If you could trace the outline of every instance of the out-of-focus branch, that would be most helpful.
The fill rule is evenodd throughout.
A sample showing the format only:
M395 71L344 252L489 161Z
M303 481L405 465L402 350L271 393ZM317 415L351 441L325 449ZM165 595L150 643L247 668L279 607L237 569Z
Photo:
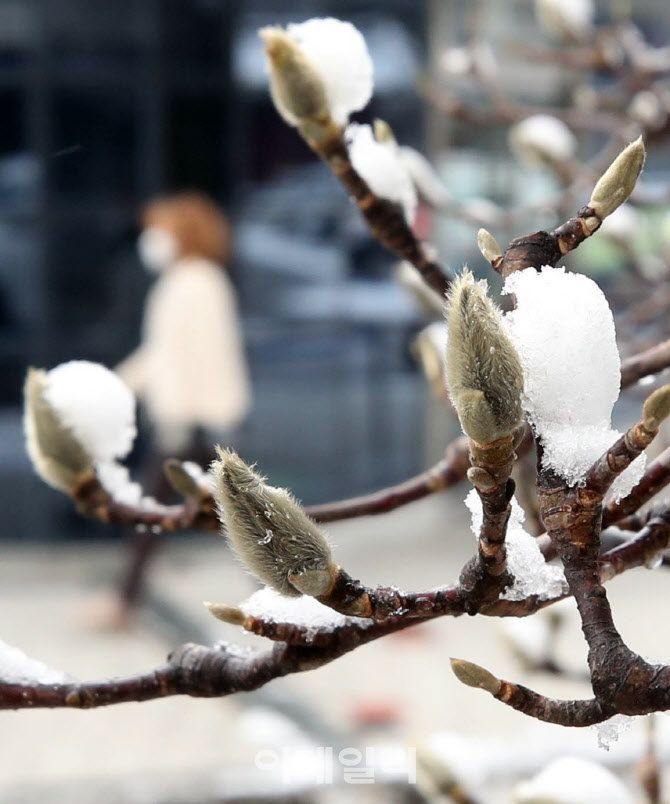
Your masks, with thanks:
M638 354L631 356L623 361L621 366L622 388L630 387L636 382L646 376L656 374L670 366L670 340L666 340Z
M423 277L430 287L443 297L449 287L449 279L445 270L418 239L407 222L399 206L374 194L352 165L341 129L334 129L328 137L317 142L306 140L314 151L329 167L333 173L356 203L370 231L380 243L401 258L411 263Z
M445 458L426 471L406 481L370 494L338 501L305 507L306 513L318 522L327 522L363 516L387 513L407 504L448 488L464 480L470 465L467 439L459 438L447 447ZM136 507L117 502L96 478L92 477L73 491L72 495L79 514L105 522L133 526L154 527L169 531L180 530L219 531L219 524L211 494L205 495L198 505L191 499L181 504L167 506L148 499Z

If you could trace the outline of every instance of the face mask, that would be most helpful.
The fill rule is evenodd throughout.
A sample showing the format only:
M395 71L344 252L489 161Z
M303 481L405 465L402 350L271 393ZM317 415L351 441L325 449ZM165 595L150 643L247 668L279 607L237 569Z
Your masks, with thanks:
M177 239L165 229L151 226L142 231L138 239L137 245L140 258L146 269L152 273L159 273L172 264L176 259L178 251Z

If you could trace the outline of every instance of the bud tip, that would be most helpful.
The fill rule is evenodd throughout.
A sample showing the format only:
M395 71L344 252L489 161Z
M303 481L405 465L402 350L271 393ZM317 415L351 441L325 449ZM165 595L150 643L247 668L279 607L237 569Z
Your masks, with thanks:
M473 663L463 660L452 658L450 660L452 669L459 681L467 686L484 689L494 696L500 691L501 685L501 681L488 671L481 667Z

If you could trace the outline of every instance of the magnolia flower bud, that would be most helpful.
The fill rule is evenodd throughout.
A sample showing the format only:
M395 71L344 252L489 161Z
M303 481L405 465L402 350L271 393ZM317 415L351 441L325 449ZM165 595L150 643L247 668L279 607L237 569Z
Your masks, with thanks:
M644 144L640 137L628 145L616 158L598 181L595 186L588 204L593 210L598 219L603 220L628 199L632 192L643 167L646 154ZM598 223L594 222L593 229L597 228Z
M506 333L500 312L487 294L485 282L475 282L471 273L465 270L455 282L448 298L447 387L465 433L477 443L486 444L513 434L521 421L521 394L523 386L523 375L520 360L515 349Z
M286 596L297 596L301 593L316 596L326 593L332 584L336 570L331 558L330 546L324 535L287 490L273 487L267 484L264 478L252 469L235 453L217 448L219 459L212 466L216 479L214 495L218 505L219 514L232 547L249 570L262 581Z
M328 118L328 105L325 86L318 70L311 60L306 57L296 40L278 26L262 28L258 34L265 43L271 95L276 108L287 123L295 127L305 120L324 121Z
M369 102L373 87L373 67L363 35L350 23L332 18L313 18L299 24L289 24L285 31L278 27L263 28L259 33L266 45L272 97L280 113L290 125L297 126L304 137L311 141L317 141L345 125L352 113L361 109Z
M24 410L24 426L27 443L27 450L36 473L48 484L57 489L69 493L83 476L93 471L93 460L81 443L63 422L58 412L47 399L47 376L44 371L31 368L28 372L24 388L25 405Z

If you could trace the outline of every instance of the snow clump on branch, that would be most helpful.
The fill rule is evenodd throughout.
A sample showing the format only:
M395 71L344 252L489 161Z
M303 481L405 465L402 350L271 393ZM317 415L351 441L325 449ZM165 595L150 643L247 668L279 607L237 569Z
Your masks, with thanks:
M595 282L585 276L566 272L564 268L545 267L540 272L530 268L512 274L505 283L504 292L516 295L517 307L505 316L509 334L521 358L524 375L523 404L530 422L543 443L543 466L557 473L571 485L581 483L592 464L622 435L611 428L611 413L620 391L620 359L616 343L613 317L605 296ZM614 482L611 493L616 498L624 497L640 479L644 471L645 459L643 454Z
M522 528L526 516L515 498L511 498L511 513L506 532L507 558L507 568L513 579L513 583L500 596L502 600L519 601L536 594L540 600L546 600L561 596L567 591L563 570L559 567L548 564L541 552L536 540ZM483 515L481 499L476 489L471 489L464 501L471 515L471 530L478 539L482 527Z
M41 661L30 658L21 650L0 640L0 682L7 684L56 684L68 682L68 678L65 674L48 666Z
M106 470L111 467L107 474L114 477L114 488L127 490L129 483L126 470L115 462L130 451L136 434L135 417L135 401L132 393L116 375L101 365L85 361L73 361L60 365L49 371L30 369L25 386L25 415L24 422L28 451L36 471L50 486L69 493L83 480L97 472L103 484ZM118 469L125 471L125 482L121 482Z
M371 126L352 123L346 128L345 135L350 159L354 169L366 183L371 191L379 197L398 204L402 209L406 219L410 223L414 220L417 204L417 196L415 187L409 172L399 155L396 141L386 140L381 142L375 140Z

